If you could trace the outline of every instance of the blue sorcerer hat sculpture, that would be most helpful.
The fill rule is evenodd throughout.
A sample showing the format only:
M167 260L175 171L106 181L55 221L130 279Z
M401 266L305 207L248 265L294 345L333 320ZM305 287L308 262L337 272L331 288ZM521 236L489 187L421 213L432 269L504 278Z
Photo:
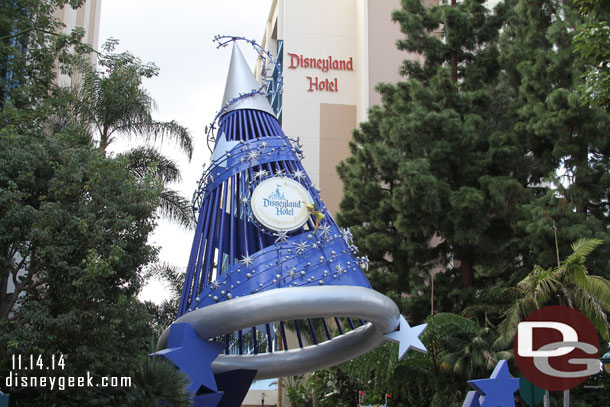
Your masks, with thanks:
M302 166L299 144L284 134L266 97L256 91L259 86L238 47L234 45L211 163L203 176L194 202L198 220L177 318L159 339L157 355L163 355L190 377L196 405L239 405L252 380L295 375L339 364L375 349L387 340L400 343L400 358L411 348L425 352L425 348L418 337L426 326L410 327L392 300L373 290L364 273L368 265L367 257L357 257L349 231L338 227ZM230 402L231 393L240 393L239 401Z

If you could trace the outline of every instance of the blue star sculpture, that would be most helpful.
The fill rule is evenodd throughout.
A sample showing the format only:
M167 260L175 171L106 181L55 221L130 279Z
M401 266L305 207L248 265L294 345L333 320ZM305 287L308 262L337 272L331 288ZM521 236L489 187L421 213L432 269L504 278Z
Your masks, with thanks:
M511 378L506 360L500 360L496 366L489 379L480 379L467 381L469 385L476 390L480 397L478 401L481 407L515 407L514 397L513 393L519 389L519 378Z
M481 407L479 400L480 394L476 391L469 391L467 395L462 407Z
M425 353L428 351L420 340L419 337L427 327L427 323L413 327L412 328L401 314L400 320L399 330L385 335L388 340L399 344L399 360L401 360L410 348L412 348L420 352Z
M173 363L175 366L188 375L191 380L191 384L188 389L191 393L195 395L201 390L204 392L218 392L216 382L211 367L213 361L224 348L223 344L206 341L199 338L190 325L186 323L178 323L171 326L168 342L168 347L151 355L163 356Z

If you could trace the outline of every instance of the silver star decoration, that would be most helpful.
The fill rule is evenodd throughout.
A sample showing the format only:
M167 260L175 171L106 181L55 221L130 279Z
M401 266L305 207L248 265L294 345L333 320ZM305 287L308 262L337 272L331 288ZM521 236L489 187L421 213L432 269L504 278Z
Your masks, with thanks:
M289 270L288 274L290 277L294 277L294 276L296 273L296 268L294 267L290 270Z
M350 245L349 248L352 252L353 253L355 254L358 253L358 248L354 245Z
M399 361L403 358L407 351L412 348L423 353L427 353L426 349L419 337L427 327L427 323L413 327L409 325L405 318L401 314L399 324L399 330L390 333L385 335L386 339L399 344Z
M285 173L284 169L278 169L277 171L276 169L275 175L278 176L284 176L285 174Z
M246 266L247 268L251 265L253 264L253 260L249 255L245 255L244 257L243 255L241 260L239 260L241 264Z
M346 269L341 265L337 265L336 267L335 265L335 268L339 274L343 274L346 273Z
M266 148L268 145L269 144L265 141L264 141L260 143L260 145L262 148Z
M300 149L302 149L303 145L300 142L300 136L299 138L298 136L296 140L291 140L296 142L296 146Z
M249 201L249 198L246 196L242 196L240 199L240 203L243 205L247 205Z
M268 175L269 174L267 170L263 169L260 170L254 173L254 178L257 179L262 178Z
M261 154L257 151L251 151L249 152L248 152L246 157L248 161L249 160L257 160L260 155Z
M296 251L298 255L300 255L304 253L307 249L310 246L305 242L301 241L297 244L296 245Z
M324 224L319 227L320 232L322 235L324 237L328 239L331 235L331 228L329 224Z
M299 169L300 170L295 171L292 176L294 178L292 179L297 179L299 180L305 176L304 172Z
M287 232L283 230L281 230L276 233L272 234L278 238L275 241L275 243L281 242L279 243L286 242L287 242Z
M216 289L219 288L219 284L215 281L213 281L210 285L210 286L212 289Z
M360 264L364 264L366 268L366 271L370 270L369 269L369 261L368 256L364 256L359 259L361 260Z
M353 236L351 232L349 226L348 228L342 229L341 230L342 236L344 240L345 240L347 244L351 244L353 239Z

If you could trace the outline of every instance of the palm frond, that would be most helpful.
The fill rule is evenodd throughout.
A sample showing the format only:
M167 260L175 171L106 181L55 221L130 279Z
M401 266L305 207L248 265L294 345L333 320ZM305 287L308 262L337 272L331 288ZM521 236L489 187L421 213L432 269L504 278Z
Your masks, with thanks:
M186 228L191 228L195 225L195 220L193 215L191 202L183 197L176 191L166 188L161 191L159 210L161 215L177 223Z
M599 276L589 276L586 282L583 286L583 290L593 297L598 301L600 305L606 312L610 312L610 282L607 280Z
M573 252L573 254L569 256L566 262L573 256L576 255L587 257L595 248L603 243L603 240L600 239L584 238L579 239L571 245Z
M509 308L504 315L503 321L499 324L498 329L499 337L494 344L494 347L498 349L505 349L509 347L513 339L517 329L518 324L532 312L538 308L532 297L527 296L517 300L514 305Z
M151 175L156 178L160 179L163 183L176 182L180 182L181 178L180 171L176 162L168 158L152 147L138 147L116 156L118 157L124 157L127 162L127 168L139 177L143 177L147 175Z
M164 262L158 262L151 265L147 271L151 277L158 278L169 284L169 287L173 297L179 298L181 294L184 281L184 273L180 271L177 267Z
M141 400L139 400L138 405L146 406L151 405L170 405L176 407L183 407L192 406L192 395L187 391L187 387L190 383L188 376L177 369L174 365L160 357L147 358L140 366L134 377L135 384L142 394Z
M128 136L132 135L143 138L148 141L163 141L165 137L169 138L177 142L180 147L186 154L190 161L192 157L193 149L193 141L188 129L180 125L174 121L166 122L154 121L148 116L141 117L136 116L127 121L119 123L112 131L123 134Z
M574 297L575 307L589 319L595 328L605 341L609 341L608 322L606 314L595 297L584 290L580 289Z

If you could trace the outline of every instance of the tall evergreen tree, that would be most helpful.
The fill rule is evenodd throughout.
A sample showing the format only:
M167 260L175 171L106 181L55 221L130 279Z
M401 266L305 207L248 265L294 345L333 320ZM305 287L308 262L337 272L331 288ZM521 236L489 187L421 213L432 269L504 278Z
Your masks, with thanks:
M506 8L499 6L493 14L480 1L468 0L452 6L424 7L419 0L404 0L402 9L392 15L407 36L398 42L398 48L423 54L425 63L405 62L401 70L409 79L395 85L379 85L383 99L383 106L372 108L369 118L355 133L351 149L353 156L339 165L339 173L345 184L345 196L341 204L340 222L352 228L358 245L370 256L373 266L371 280L377 289L400 298L406 293L415 294L408 300L412 308L406 311L423 316L429 309L429 297L420 297L423 282L429 282L432 269L445 272L438 280L444 303L439 307L451 310L463 297L450 294L457 287L469 288L484 285L487 279L519 267L517 254L513 249L516 243L516 207L527 199L530 161L512 133L512 120L505 114L510 96L496 88L500 72L497 43ZM452 60L457 78L451 78ZM423 300L416 308L417 298Z
M610 157L609 116L603 109L582 105L578 89L582 84L582 75L587 66L575 49L574 38L583 20L571 0L510 0L506 1L513 13L505 26L501 47L501 62L505 74L503 78L505 86L514 97L510 113L515 119L514 131L519 143L524 144L536 164L528 181L538 189L535 199L523 207L523 219L519 222L523 233L522 255L529 263L546 264L556 263L555 232L559 241L560 255L570 252L570 244L580 238L587 237L610 241L609 226ZM610 256L603 251L596 251L592 257L593 270L608 274Z

